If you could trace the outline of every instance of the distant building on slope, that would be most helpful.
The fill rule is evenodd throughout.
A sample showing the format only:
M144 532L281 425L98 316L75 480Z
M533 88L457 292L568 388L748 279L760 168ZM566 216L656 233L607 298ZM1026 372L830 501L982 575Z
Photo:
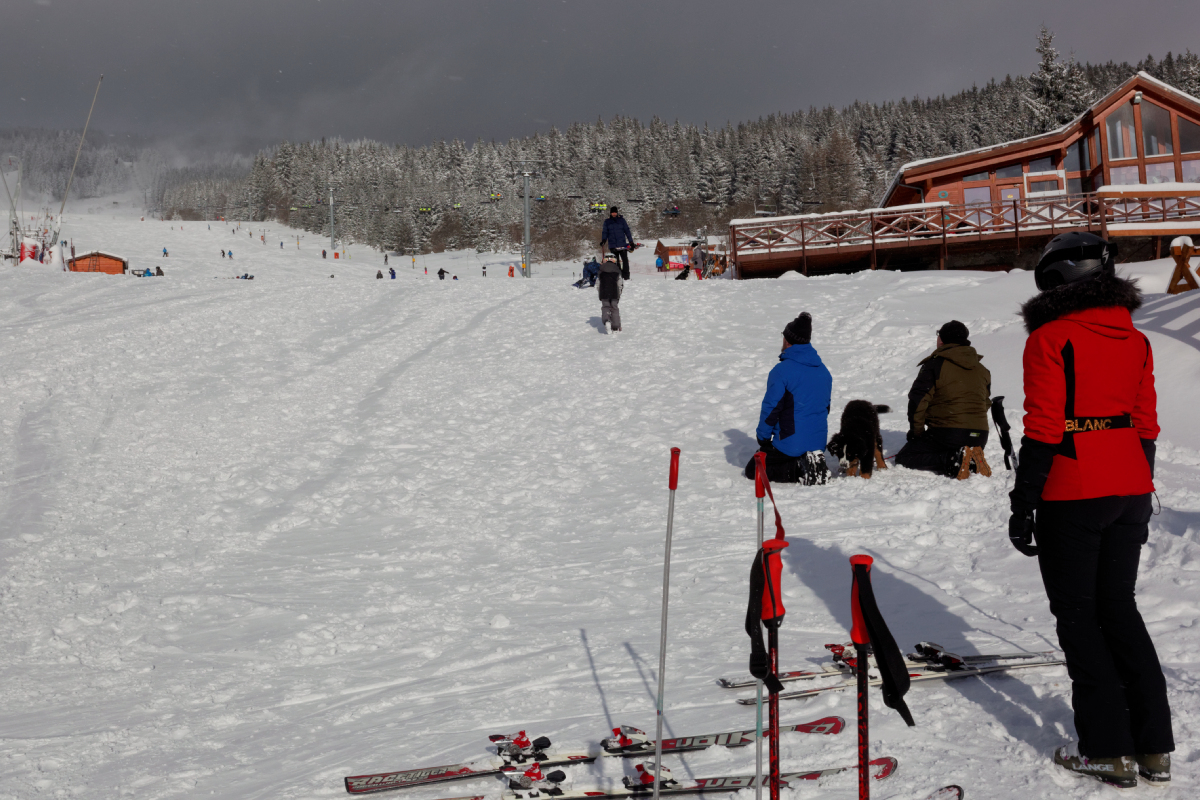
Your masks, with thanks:
M1159 257L1163 237L1187 233L1200 234L1200 178L1200 100L1141 71L1097 101L1075 120L1044 134L950 155L911 162L900 167L877 208L858 211L732 220L729 237L738 277L773 277L792 270L816 274L875 269L957 268L995 270L1032 267L1047 240L1067 230L1088 230L1108 236L1121 236L1122 261ZM1143 187L1127 193L1135 202L1095 194L1103 186Z
M86 253L80 254L67 260L68 271L77 272L100 272L110 274L123 274L127 272L129 264L128 259L115 255L98 251L93 251Z

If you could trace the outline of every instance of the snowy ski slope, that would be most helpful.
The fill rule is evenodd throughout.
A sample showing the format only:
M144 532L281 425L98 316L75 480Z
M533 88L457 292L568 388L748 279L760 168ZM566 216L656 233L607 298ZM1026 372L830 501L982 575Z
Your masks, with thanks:
M666 722L671 735L753 726L753 715L714 679L746 671L745 598L754 541L754 491L739 471L754 450L753 426L783 325L804 308L814 313L814 344L834 374L834 421L845 401L861 397L897 409L882 418L888 455L903 443L905 394L942 321L964 320L1019 433L1021 328L1013 310L1034 291L1030 274L890 273L760 282L678 282L636 273L622 299L623 335L600 335L596 294L570 287L572 264L541 266L534 280L500 278L512 258L464 253L391 260L399 279L374 280L382 255L350 247L351 260L320 260L321 238L260 223L253 237L222 224L145 221L99 202L68 217L64 232L80 250L109 249L167 274L153 279L2 268L0 279L0 798L323 798L344 796L341 776L480 757L488 734L525 728L571 748L594 746L613 724L653 728L668 447L683 448L676 516ZM823 644L848 638L850 553L875 555L875 592L902 647L926 638L963 653L1057 646L1035 562L1013 551L1005 534L1010 483L996 441L987 451L997 477L957 483L899 469L816 488L778 487L777 496L792 545L786 552L782 666L794 670L821 660ZM1051 771L1049 751L1073 735L1066 670L1057 668L913 687L914 730L873 699L873 754L897 756L902 767L877 796L908 798L953 781L977 799L1100 798L1111 790ZM1156 346L1161 404L1158 494L1162 504L1144 554L1139 600L1166 668L1175 716L1177 793L1195 784L1200 660L1200 435L1193 412L1200 385L1200 292L1173 298L1152 294L1137 320ZM853 733L783 739L785 770L852 763ZM753 769L753 750L714 749L670 762L681 778ZM855 713L851 694L785 704L784 722ZM855 797L853 775L784 793L788 800ZM498 791L499 783L485 782L396 794L414 800ZM632 763L572 767L576 785L622 776ZM1171 266L1165 260L1135 267L1160 292ZM461 280L439 282L432 273L443 264Z

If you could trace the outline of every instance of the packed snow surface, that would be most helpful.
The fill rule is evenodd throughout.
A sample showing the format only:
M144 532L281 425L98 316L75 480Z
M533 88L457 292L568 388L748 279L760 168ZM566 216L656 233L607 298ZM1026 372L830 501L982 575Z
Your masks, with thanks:
M341 777L483 757L489 734L523 729L569 748L589 748L621 722L653 731L669 447L682 448L673 555L665 727L671 736L753 727L754 713L714 679L745 674L749 646L742 626L755 534L754 487L740 473L752 453L760 399L786 323L804 309L814 314L813 342L834 375L832 430L846 401L860 397L895 409L882 417L887 455L903 444L905 393L943 321L965 321L1020 434L1022 328L1014 311L1035 290L1030 273L874 273L783 281L673 281L636 267L621 303L625 332L602 336L596 292L571 287L573 264L538 266L534 280L505 278L512 257L470 253L390 259L399 276L388 280L381 253L350 247L350 259L320 259L324 239L269 225L161 222L96 212L68 216L63 233L79 247L128 253L136 270L162 265L165 278L76 274L8 265L0 273L0 798L328 798L344 796ZM961 654L1058 646L1036 565L1006 541L1007 493L1013 484L994 436L986 451L996 475L956 482L898 468L821 487L775 487L790 546L785 552L782 668L820 664L825 643L848 640L851 553L874 555L874 592L902 648L929 639ZM1073 736L1068 677L1061 667L914 686L907 699L919 725L910 730L872 694L872 754L897 756L901 769L874 796L915 799L948 782L989 800L1107 797L1113 790L1053 770L1049 752ZM1160 505L1141 564L1139 600L1163 662L1175 714L1175 783L1194 786L1200 705L1200 431L1193 420L1200 387L1200 292L1162 296L1171 260L1135 265L1150 295L1136 319L1155 345L1162 426L1157 477ZM788 735L781 741L785 771L854 763L853 727L836 737ZM681 778L753 771L753 749L717 749L667 762ZM853 693L782 703L785 723L855 713ZM856 797L852 773L784 792L788 800ZM414 800L501 791L494 779L393 794ZM632 762L569 767L575 786L620 779ZM442 265L461 280L436 280Z

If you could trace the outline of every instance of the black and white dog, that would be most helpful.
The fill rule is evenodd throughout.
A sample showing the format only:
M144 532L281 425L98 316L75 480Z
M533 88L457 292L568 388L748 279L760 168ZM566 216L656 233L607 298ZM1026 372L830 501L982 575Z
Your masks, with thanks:
M839 460L842 475L870 478L876 466L881 469L887 468L882 455L882 442L878 414L891 412L887 405L874 405L864 400L852 400L846 405L841 417L840 427L827 444L827 450Z

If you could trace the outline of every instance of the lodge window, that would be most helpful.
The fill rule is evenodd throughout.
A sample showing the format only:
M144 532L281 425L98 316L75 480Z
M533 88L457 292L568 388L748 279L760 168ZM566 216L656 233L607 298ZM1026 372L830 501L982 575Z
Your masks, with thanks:
M1183 154L1200 152L1200 125L1178 116L1180 143L1180 150Z
M1086 139L1081 138L1068 148L1063 166L1064 170L1068 172L1087 172L1090 168L1090 163L1088 149Z
M996 176L997 180L1003 179L1020 178L1023 174L1023 168L1021 164L1014 164L996 170Z
M1169 111L1147 101L1141 104L1141 116L1144 154L1148 157L1173 154L1170 113Z
M1182 161L1183 174L1182 177L1183 182L1190 183L1200 182L1200 160Z
M1150 163L1146 164L1146 183L1151 184L1175 182L1175 166L1174 161L1166 161L1168 162Z
M1059 188L1058 180L1052 179L1051 180L1031 181L1029 185L1029 189L1030 193L1050 192L1056 192Z
M1131 185L1140 183L1138 166L1132 164L1131 166L1115 167L1110 168L1110 172L1111 178L1110 183L1113 185Z
M1105 122L1108 145L1108 157L1113 160L1132 158L1137 158L1137 150L1134 120L1134 112L1132 103L1127 103L1110 113Z
M1067 178L1067 190L1069 194L1080 194L1092 191L1092 182L1090 178L1084 177L1079 178Z
M966 176L962 179L964 182L979 181L985 181L989 180L989 172L986 171Z
M1028 172L1033 173L1054 172L1053 161L1051 157L1036 159L1029 162L1029 167Z

